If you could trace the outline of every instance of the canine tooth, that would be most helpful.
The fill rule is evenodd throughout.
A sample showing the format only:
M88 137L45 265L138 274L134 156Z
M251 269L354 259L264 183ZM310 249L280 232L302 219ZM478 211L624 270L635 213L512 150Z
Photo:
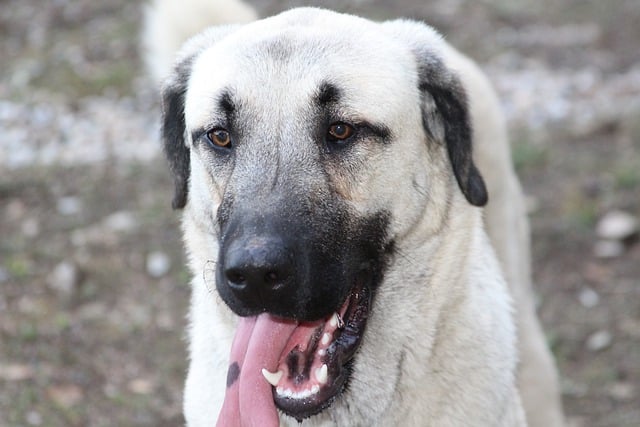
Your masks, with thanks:
M332 336L327 332L325 332L322 337L321 342L321 344L325 346L329 344L331 340Z
M329 325L333 328L342 329L344 326L344 322L340 315L336 312L334 312L329 322Z
M282 377L283 373L284 372L280 370L274 373L271 372L264 368L263 367L262 372L262 373L267 382L269 382L272 386L276 387L278 383Z
M333 328L337 327L338 325L338 314L334 312L329 322L329 325Z
M327 383L328 379L328 368L326 364L323 364L321 367L316 369L315 374L316 378L319 383L323 385Z

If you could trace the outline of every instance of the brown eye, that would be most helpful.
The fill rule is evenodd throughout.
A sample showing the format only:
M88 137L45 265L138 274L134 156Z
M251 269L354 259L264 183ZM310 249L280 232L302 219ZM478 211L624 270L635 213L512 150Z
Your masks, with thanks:
M330 140L337 141L343 141L351 137L354 133L354 128L348 124L339 122L341 123L336 123L331 125L328 130L328 136Z
M231 138L229 133L227 130L218 128L219 129L214 129L208 132L207 135L208 140L215 146L223 148L231 148Z

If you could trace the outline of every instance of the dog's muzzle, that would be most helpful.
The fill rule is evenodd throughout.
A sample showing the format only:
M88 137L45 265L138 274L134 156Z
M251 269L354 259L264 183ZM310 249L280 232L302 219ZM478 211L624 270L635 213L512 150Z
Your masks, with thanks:
M387 217L384 213L367 219L355 219L353 223L340 222L347 216L334 209L323 212L316 211L314 218L289 212L278 215L236 214L222 224L216 283L219 295L232 311L240 316L232 348L225 401L220 418L237 418L242 411L244 421L273 419L272 426L277 424L276 408L299 420L315 415L331 405L345 388L351 373L354 357L363 337L376 286L380 283L391 245L385 245Z

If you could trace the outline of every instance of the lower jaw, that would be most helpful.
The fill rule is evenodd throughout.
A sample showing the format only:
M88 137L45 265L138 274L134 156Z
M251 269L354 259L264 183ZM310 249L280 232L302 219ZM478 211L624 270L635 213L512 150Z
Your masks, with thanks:
M277 408L285 414L296 419L299 423L305 419L320 413L332 405L342 391L342 387L339 391L334 394L323 398L319 393L316 397L301 400L284 398L274 395L274 399Z

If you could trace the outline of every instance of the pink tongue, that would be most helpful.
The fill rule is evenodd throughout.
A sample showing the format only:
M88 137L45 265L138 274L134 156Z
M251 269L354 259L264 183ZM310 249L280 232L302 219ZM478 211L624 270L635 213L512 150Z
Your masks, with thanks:
M277 320L268 314L262 314L256 317L241 318L238 325L231 350L229 374L227 381L227 389L223 405L217 421L217 427L279 427L279 420L272 394L272 387L263 377L261 372L264 367L273 373L277 370L279 359L289 339L298 325L292 321Z

